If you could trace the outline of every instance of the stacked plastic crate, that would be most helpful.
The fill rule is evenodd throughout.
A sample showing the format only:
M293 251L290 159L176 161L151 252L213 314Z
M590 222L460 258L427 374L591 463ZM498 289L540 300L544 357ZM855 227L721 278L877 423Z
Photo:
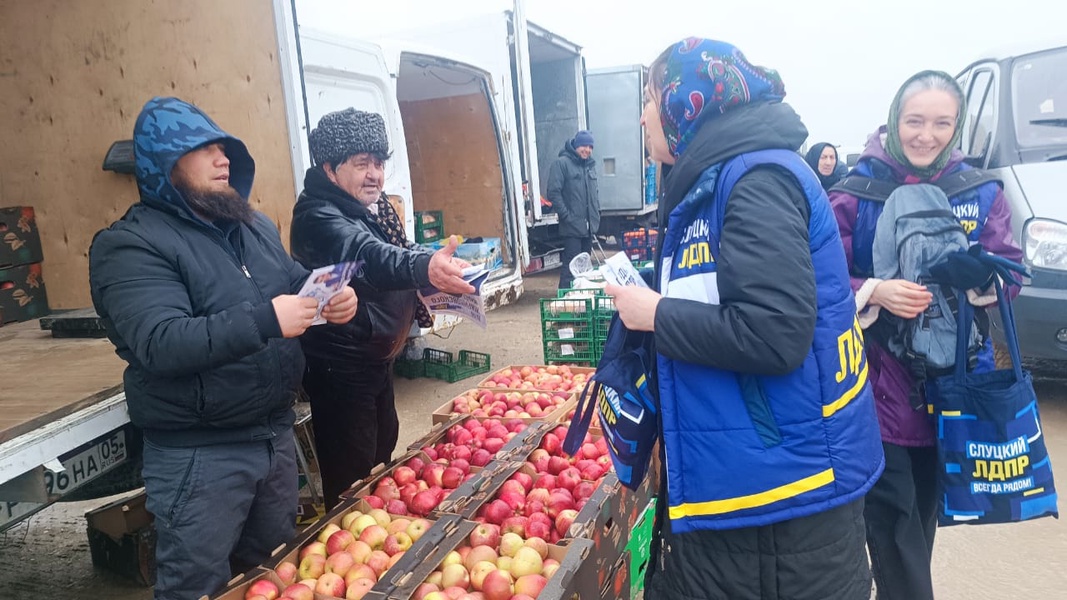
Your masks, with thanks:
M632 262L645 261L651 260L654 253L658 235L658 232L654 229L639 228L635 230L629 231L624 233L621 241L622 251L629 257Z
M595 366L599 357L599 352L596 348L594 325L594 300L592 291L561 289L557 298L544 298L540 300L542 338L543 342L543 356L545 364L572 364L584 366Z

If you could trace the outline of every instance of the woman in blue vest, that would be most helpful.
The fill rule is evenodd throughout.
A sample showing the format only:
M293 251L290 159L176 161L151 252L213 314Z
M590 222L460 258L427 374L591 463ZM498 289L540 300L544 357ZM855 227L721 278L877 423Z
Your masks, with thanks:
M868 335L867 351L886 461L885 472L867 496L865 512L869 546L879 599L925 600L934 598L930 564L938 513L935 434L925 411L914 409L910 397L915 386L910 370L874 335ZM935 182L947 175L969 169L957 148L966 111L961 88L949 74L937 71L923 71L909 78L898 91L890 108L888 122L872 134L852 174L902 185ZM884 281L873 277L873 248L876 225L885 204L834 190L829 197L841 232L862 328L867 329L890 313L908 320L924 312L933 297L923 285L898 279ZM971 243L981 243L987 251L1018 262L1023 254L1011 235L1010 210L997 183L990 182L949 199ZM991 346L978 355L979 368L992 368ZM995 301L995 295L972 296L974 304L983 305Z
M636 287L610 287L623 322L632 330L655 332L665 478L662 500L666 507L648 594L649 598L858 600L870 597L870 576L864 543L863 496L879 475L884 463L844 254L830 207L818 180L797 151L808 133L793 109L781 101L785 92L777 72L751 65L737 48L722 42L691 37L670 47L651 65L643 121L652 158L673 166L664 180L655 291Z

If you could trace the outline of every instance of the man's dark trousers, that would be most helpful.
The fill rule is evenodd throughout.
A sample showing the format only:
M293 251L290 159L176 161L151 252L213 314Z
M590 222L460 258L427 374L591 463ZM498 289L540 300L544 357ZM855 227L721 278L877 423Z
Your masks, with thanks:
M573 276L570 271L569 266L572 259L582 252L592 253L592 238L563 237L562 240L564 245L561 259L562 263L558 287L559 289L570 288L573 282Z
M194 600L217 592L235 575L261 564L277 546L291 539L295 530L298 489L294 436L291 428L270 440L192 447L162 447L145 438L143 475L148 496L145 507L155 516L157 577L154 596L158 600Z
M357 364L318 360L308 356L303 386L311 400L312 416L317 458L323 482L323 489L327 510L337 503L339 494L358 480L365 478L376 464L389 462L396 446L399 434L399 421L395 406L392 366L392 361Z

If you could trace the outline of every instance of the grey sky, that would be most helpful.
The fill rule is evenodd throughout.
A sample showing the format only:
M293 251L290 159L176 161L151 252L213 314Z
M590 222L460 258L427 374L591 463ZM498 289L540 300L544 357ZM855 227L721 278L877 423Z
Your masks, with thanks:
M720 39L737 45L752 63L778 69L787 87L787 100L800 113L812 134L808 142L828 141L850 148L861 147L868 133L884 121L895 90L910 75L925 68L940 69L955 74L978 56L990 50L1035 40L1067 40L1060 2L1031 0L972 0L968 1L902 0L855 1L851 3L773 0L643 2L588 0L526 0L528 19L582 46L588 68L650 62L667 45L689 35ZM302 25L358 37L377 37L396 31L447 22L469 15L510 9L511 0L297 0L297 12Z

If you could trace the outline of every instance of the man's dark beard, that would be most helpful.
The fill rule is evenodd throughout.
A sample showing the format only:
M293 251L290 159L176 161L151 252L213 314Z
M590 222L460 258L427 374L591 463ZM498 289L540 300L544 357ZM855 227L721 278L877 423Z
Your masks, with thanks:
M251 224L254 218L254 209L237 191L232 188L219 192L199 190L192 187L175 182L175 187L186 201L191 209L200 216L211 221L227 221Z

